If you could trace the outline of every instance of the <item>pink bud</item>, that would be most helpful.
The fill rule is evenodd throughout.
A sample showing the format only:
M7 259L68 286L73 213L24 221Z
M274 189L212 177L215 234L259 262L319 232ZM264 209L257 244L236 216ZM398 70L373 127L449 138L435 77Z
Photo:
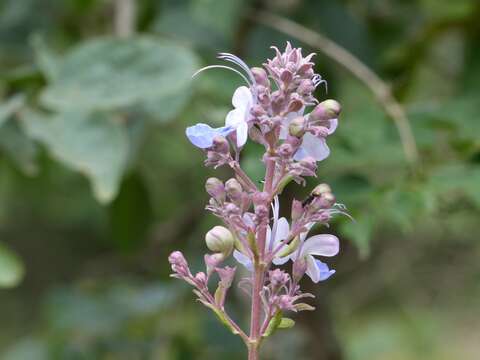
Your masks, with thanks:
M224 258L223 254L217 253L215 254L205 254L204 259L205 264L209 273L215 268L223 262Z
M207 283L207 277L205 273L204 272L200 272L195 275L195 279L199 284L201 287L205 287Z
M230 150L229 144L227 140L224 137L220 136L216 136L213 138L213 142L212 149L217 152L221 154L228 154Z
M297 93L301 95L307 95L312 93L315 89L315 87L312 81L308 79L303 79L297 89Z
M270 199L270 197L268 193L266 192L257 192L253 194L252 199L253 202L255 206L262 205L266 205Z
M235 274L236 271L236 267L231 267L227 266L223 268L216 268L216 270L220 278L221 283L224 288L229 288L231 285L233 281Z
M274 288L278 288L282 286L287 284L290 279L290 276L285 272L279 269L274 269L276 270L269 271L269 278L270 282Z
M320 121L324 121L337 118L341 111L341 105L337 101L332 99L329 99L324 101L317 105L311 113L309 119L314 122Z
M299 201L293 198L291 210L291 215L292 221L296 221L297 220L301 217L304 211L303 208L301 201Z
M227 194L231 201L236 202L234 203L238 205L241 202L243 193L243 189L241 185L237 179L234 178L228 179L225 184L225 189Z
M188 266L185 258L181 252L179 251L174 251L169 255L168 260L171 265L177 265L184 266Z
M293 149L292 145L287 143L283 143L278 149L278 152L281 157L286 158L292 155L293 153Z
M306 272L307 268L307 263L305 259L306 258L301 257L296 260L293 264L292 269L292 275L293 279L295 282L299 282Z
M254 77L257 84L261 85L265 87L269 87L271 85L270 84L267 73L266 72L264 69L258 67L254 67L250 69Z

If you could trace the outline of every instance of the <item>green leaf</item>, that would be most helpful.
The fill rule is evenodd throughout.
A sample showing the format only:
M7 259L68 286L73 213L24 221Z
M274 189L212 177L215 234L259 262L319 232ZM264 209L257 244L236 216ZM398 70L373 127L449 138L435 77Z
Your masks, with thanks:
M34 176L39 171L36 163L37 147L33 140L26 136L19 127L17 122L10 121L0 127L0 147L13 161L26 175Z
M18 285L24 276L25 270L23 264L16 254L11 251L7 247L0 243L0 288L10 288Z
M294 305L295 309L295 310L300 311L314 311L315 309L315 307L305 303L299 303Z
M292 327L295 325L295 321L293 319L287 318L282 318L279 325L278 326L279 329L287 329Z
M125 168L129 149L128 139L125 129L110 116L104 113L88 113L76 111L59 113L50 117L30 111L25 111L22 115L22 123L30 136L44 144L48 149L52 156L65 165L86 175L91 182L95 196L102 203L107 203L113 199L117 193L122 175Z
M49 49L42 37L38 35L34 35L31 40L31 43L34 49L35 61L37 65L49 81L53 81L58 77L61 66L61 59Z
M129 39L107 38L95 39L81 44L66 55L61 63L54 80L41 95L41 100L46 106L59 110L73 109L92 110L102 110L148 103L165 100L177 96L188 96L188 89L191 85L191 76L198 67L196 56L188 49L174 44L170 42L157 40L149 37L138 37ZM169 106L165 106L167 113Z
M267 328L262 336L263 337L265 338L271 336L276 330L279 326L282 320L282 312L280 311L278 311L273 317L270 321L267 327Z
M12 115L22 107L24 103L25 97L21 94L12 97L5 102L4 103L0 103L0 126L6 122L11 115Z

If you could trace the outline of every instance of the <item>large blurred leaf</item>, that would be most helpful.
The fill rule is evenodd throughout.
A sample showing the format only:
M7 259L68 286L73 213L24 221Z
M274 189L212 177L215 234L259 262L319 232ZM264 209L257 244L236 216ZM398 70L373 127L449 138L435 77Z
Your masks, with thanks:
M37 148L35 143L21 131L17 123L11 121L0 127L0 147L26 175L35 175L38 170L36 162Z
M159 101L174 96L187 96L192 75L197 67L197 61L195 56L190 50L172 43L158 40L148 37L140 37L128 39L105 38L88 41L83 43L67 54L61 63L54 80L45 90L40 98L45 105L58 110L75 109L109 109L128 106L153 101Z
M87 113L79 111L64 112L48 117L27 110L22 117L22 122L28 134L35 139L43 143L54 157L69 167L85 174L91 182L95 196L100 202L105 203L111 201L118 191L119 184L125 167L129 148L128 139L124 128L110 117L102 113Z
M9 99L5 102L4 103L0 103L0 126L13 114L20 109L24 102L24 96L22 95L18 95Z
M24 267L21 261L17 256L17 255L7 248L7 247L0 243L0 288L8 288L16 286L21 281L23 277L25 272Z

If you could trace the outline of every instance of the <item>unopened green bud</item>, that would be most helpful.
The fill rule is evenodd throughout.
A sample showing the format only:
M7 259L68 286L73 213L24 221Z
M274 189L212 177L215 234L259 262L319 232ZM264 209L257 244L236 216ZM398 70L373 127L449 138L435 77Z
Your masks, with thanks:
M229 255L232 251L234 246L235 240L233 234L226 228L222 226L215 226L209 231L207 233L205 237L206 244L209 250L218 253L228 254Z
M320 196L327 193L331 193L332 191L329 185L324 183L317 185L311 192L313 196Z
M230 178L225 184L225 189L229 197L234 201L240 199L242 195L243 189L241 185L235 178Z
M304 117L298 117L294 119L290 123L289 127L289 131L290 135L297 137L302 137L305 132L305 121Z
M208 194L214 198L219 201L224 201L225 199L226 193L224 185L222 181L217 178L213 177L212 177L208 179L207 180L205 184L205 188Z

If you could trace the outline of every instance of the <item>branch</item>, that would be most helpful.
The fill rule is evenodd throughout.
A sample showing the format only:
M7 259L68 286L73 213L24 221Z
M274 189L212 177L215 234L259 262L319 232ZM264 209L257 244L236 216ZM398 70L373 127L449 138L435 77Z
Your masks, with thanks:
M387 114L392 118L397 129L407 161L411 164L415 164L418 160L418 151L411 127L409 121L403 108L395 98L392 93L390 86L385 82L372 70L347 50L323 35L290 20L268 12L262 11L258 11L253 15L253 20L299 40L312 47L317 48L326 55L344 67L368 87L382 106Z
M114 32L117 36L122 38L126 38L132 35L135 31L136 27L136 23L137 7L136 0L114 0Z

